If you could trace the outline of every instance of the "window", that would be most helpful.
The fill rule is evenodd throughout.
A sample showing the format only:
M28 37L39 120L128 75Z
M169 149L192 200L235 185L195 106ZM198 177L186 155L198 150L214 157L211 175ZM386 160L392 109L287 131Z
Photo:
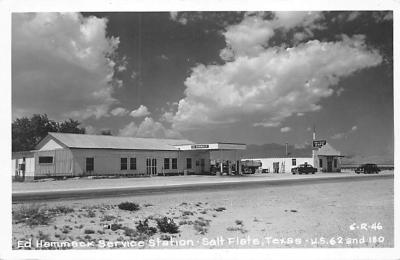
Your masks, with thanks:
M292 166L296 166L296 159L292 159Z
M186 161L187 166L186 167L187 169L191 169L192 167L192 158L187 158Z
M323 168L321 167L323 167L323 163L322 159L319 159L319 167Z
M337 159L335 159L333 160L334 164L334 168L337 168Z
M94 158L92 157L90 158L86 158L86 172L89 172L94 171Z
M53 157L51 156L40 156L39 159L39 164L52 164L53 162Z
M177 158L172 158L172 169L177 169Z
M170 159L168 158L164 158L164 169L169 169L170 167Z
M137 169L136 166L136 158L130 158L130 170L136 170Z
M120 165L120 169L123 170L127 170L127 158L121 158L120 161L121 162Z

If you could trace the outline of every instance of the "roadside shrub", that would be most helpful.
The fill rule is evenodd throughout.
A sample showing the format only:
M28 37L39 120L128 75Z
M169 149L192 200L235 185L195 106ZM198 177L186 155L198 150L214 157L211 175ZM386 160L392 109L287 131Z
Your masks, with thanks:
M238 225L243 225L243 221L241 220L235 220L235 224Z
M48 209L49 212L55 214L66 214L74 212L74 209L69 207L63 206L56 206L58 207Z
M118 205L118 208L122 210L133 211L138 211L140 208L139 204L131 202L123 202Z
M216 210L214 211L221 212L225 210L227 209L224 207L219 207L214 209Z
M87 214L88 212L87 217L92 218L94 218L96 215L94 211L90 209L88 209L87 212Z
M203 235L207 233L208 231L209 224L211 221L212 220L207 220L201 217L198 218L198 219L194 221L194 228L198 233Z
M84 234L93 234L96 232L93 230L89 229L85 229L84 232Z
M182 214L182 216L185 216L194 215L194 213L190 211L183 211Z
M115 231L119 229L122 229L122 224L118 224L114 223L115 224L111 224L110 229L113 231Z
M104 217L100 220L103 221L110 221L115 219L117 217L110 215L107 215L103 216Z
M124 235L126 236L133 237L137 235L137 233L134 229L127 227L123 226L125 227L122 227L122 230L124 230Z
M51 220L52 220L52 216L47 212L45 210L41 209L39 205L33 204L28 206L23 206L16 211L12 211L13 218L16 223L24 223L30 226L41 225L48 225Z
M158 228L161 232L166 233L174 234L179 232L179 226L170 218L165 217L156 220Z
M151 236L157 233L157 229L154 227L150 227L148 224L148 219L146 219L142 222L141 220L136 226L136 230L141 234L148 235L146 236Z

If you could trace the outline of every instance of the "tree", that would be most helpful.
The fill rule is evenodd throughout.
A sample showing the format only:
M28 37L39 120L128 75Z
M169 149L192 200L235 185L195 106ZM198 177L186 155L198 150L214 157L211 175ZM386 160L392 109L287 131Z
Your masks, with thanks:
M110 135L111 137L112 133L110 129L104 129L106 130L101 130L100 134L103 135Z
M80 123L81 122L71 119L66 120L66 121L59 123L58 130L57 132L68 133L72 133L83 134L85 133L85 129L79 127Z
M38 143L50 132L55 132L74 133L85 134L85 128L79 128L80 122L70 119L59 123L52 120L49 120L46 114L41 115L39 114L35 114L30 118L24 117L15 119L12 125L12 151L22 151L33 150Z

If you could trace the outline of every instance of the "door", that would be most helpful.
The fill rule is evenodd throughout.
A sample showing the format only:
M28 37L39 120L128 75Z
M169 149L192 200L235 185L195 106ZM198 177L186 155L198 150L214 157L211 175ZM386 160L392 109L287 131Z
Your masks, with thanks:
M200 161L200 167L201 173L204 173L205 169L205 160L203 157Z
M157 175L157 159L155 158L147 158L146 161L146 173L147 175L151 175L153 176Z
M88 157L90 158L86 158L86 172L89 173L94 171L94 158L92 157Z
M332 162L330 159L327 163L327 172L332 172Z
M275 173L279 173L279 162L273 162L273 172Z

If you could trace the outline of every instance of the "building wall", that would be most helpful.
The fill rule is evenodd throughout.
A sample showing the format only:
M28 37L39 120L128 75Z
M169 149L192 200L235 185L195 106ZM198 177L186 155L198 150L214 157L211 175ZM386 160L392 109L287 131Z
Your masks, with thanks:
M13 158L12 161L12 175L13 179L14 179L16 175L22 176L22 172L23 171L19 170L19 165L24 163L23 157L25 157L25 179L29 180L34 178L35 168L35 159L33 154L25 156L18 156Z
M49 177L74 176L78 175L74 172L73 161L73 156L71 150L67 149L55 149L57 150L39 151L35 151L35 177ZM40 157L53 157L53 163L40 163Z
M326 172L340 172L341 170L341 162L340 157L334 156L318 156L318 163L317 167L319 171ZM331 161L332 163L332 171L328 171L328 161ZM335 166L334 160L337 160L336 168ZM322 162L322 166L321 164Z
M269 173L274 173L274 163L276 163L279 165L278 169L278 173L290 173L292 168L298 167L301 164L307 163L311 165L313 165L313 158L289 158L291 157L287 158L260 158L244 159L241 161L248 160L257 160L261 161L262 165L261 168L263 169L267 169ZM293 159L295 160L295 165L293 165Z
M63 149L63 147L55 141L51 139L44 145L44 146L40 148L41 151L52 150L59 149Z
M113 174L122 175L147 175L147 167L146 163L147 159L156 159L156 164L157 174L166 174L164 175L188 172L198 174L202 173L200 163L202 158L204 161L204 171L209 172L209 153L206 151L157 151L135 150L121 150L99 149L72 149L71 148L74 160L74 172L78 175L90 175L94 174L99 175L109 175ZM93 157L94 159L94 172L86 172L86 158ZM121 158L127 158L127 170L121 170ZM130 170L130 158L136 158L136 169ZM177 169L172 169L172 158L177 158ZM187 169L187 158L192 158L192 165L191 169ZM169 169L165 169L164 164L164 158L169 158Z

